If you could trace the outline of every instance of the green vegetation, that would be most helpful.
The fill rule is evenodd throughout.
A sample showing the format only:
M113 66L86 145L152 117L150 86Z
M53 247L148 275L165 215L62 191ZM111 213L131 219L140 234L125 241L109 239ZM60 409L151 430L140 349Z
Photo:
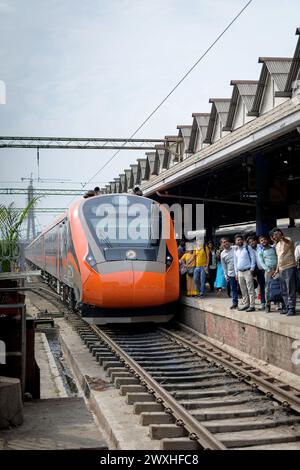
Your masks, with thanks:
M14 207L14 203L12 203L7 206L0 204L0 272L9 272L13 270L15 266L19 251L18 241L20 240L21 236L20 232L21 226L31 210L37 202L40 197L36 197L29 203L25 209L21 211Z

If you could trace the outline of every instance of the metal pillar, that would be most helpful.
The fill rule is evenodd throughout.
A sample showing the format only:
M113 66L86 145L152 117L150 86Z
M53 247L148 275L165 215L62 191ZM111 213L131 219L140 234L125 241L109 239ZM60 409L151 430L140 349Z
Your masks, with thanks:
M36 237L35 217L34 214L34 208L32 207L29 212L28 214L27 225L27 240L35 239ZM28 188L27 196L27 200L28 204L33 200L33 183L31 178Z
M256 207L256 231L257 235L268 234L271 229L276 225L276 218L273 213L270 207L270 195L271 179L270 156L266 156L262 154L257 154L255 159L256 173L256 190L257 194Z
M205 205L204 203L204 218L205 234L205 238L206 242L211 241L209 240L214 240L215 236L215 228L213 220L213 212L212 207L211 205L206 203Z

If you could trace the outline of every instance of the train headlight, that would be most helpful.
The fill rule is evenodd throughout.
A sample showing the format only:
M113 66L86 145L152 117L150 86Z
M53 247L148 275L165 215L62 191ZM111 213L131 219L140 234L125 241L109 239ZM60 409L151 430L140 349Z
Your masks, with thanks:
M171 255L168 250L168 249L167 247L166 254L166 265L168 269L171 265L173 261L173 257Z
M97 263L90 249L89 250L88 255L86 257L86 262L93 268L95 267Z
M132 260L132 259L136 259L137 256L135 251L133 250L128 250L126 253L126 258Z

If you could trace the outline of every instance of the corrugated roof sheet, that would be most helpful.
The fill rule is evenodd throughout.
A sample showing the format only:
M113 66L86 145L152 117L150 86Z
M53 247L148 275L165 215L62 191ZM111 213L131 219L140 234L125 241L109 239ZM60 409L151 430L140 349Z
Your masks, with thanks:
M196 151L197 137L199 131L202 136L202 140L206 137L207 129L208 124L210 115L209 113L193 113L192 116L193 117L193 121L189 143L187 148L187 152L189 153L193 153Z
M145 158L139 158L138 160L138 164L140 168L140 176L141 180L143 180L145 179L146 169L147 159Z
M208 126L209 118L210 114L208 113L204 114L203 112L203 114L195 115L195 118L199 128L203 127L207 127Z
M120 178L114 178L115 182L115 192L119 193L121 191Z
M193 113L193 126L176 126L179 130L178 136L183 138L185 151L193 153L198 130L200 130L205 136L204 143L211 143L211 139L213 134L216 121L218 115L223 126L229 130L232 128L228 125L234 118L234 114L239 98L243 100L249 115L258 116L267 80L269 74L271 75L278 89L275 96L291 97L293 82L300 77L300 38L299 36L293 58L281 57L260 57L259 62L263 64L258 82L252 81L233 81L234 88L231 101L227 99L210 99L212 106L211 113ZM147 153L147 165L149 174L155 174L158 164L159 158L163 163L163 168L170 159L170 154L165 150ZM296 34L300 36L300 28L296 28ZM130 179L125 170L126 180ZM138 165L131 165L132 168ZM167 147L172 145L167 143ZM171 144L175 146L179 144Z
M132 170L133 186L137 184L139 184L138 181L138 165L136 164L131 164L130 166Z
M117 182L114 181L110 182L110 191L111 193L115 193L116 191L116 183Z
M236 85L238 89L239 93L243 100L245 104L247 111L250 111L253 105L254 99L256 93L258 82L257 80L256 82L250 83L240 83Z
M231 131L232 129L234 118L236 111L237 106L240 99L243 101L248 112L252 109L257 88L258 81L248 80L233 80L229 83L234 86L233 87L232 97L231 98L229 112L228 112L226 125L224 126L224 130Z
M300 28L296 28L296 35L299 35L294 54L292 62L286 82L284 92L278 92L276 93L280 96L284 96L291 97L292 95L293 88L293 84L295 80L299 79L300 67Z
M158 156L156 152L148 152L146 153L150 168L150 175L157 175L158 173Z
M126 169L124 170L126 178L127 190L132 188L133 183L132 180L132 170L130 169Z
M224 113L228 113L230 105L230 99L222 100L216 100L214 101L217 111L217 112L219 115Z
M260 58L259 61L264 63L268 71L272 76L277 86L279 91L284 91L285 87L292 62L292 58Z
M179 129L178 136L183 138L184 144L184 149L188 149L189 147L189 143L192 130L192 125L180 125L176 127Z
M157 156L159 163L159 169L163 170L166 169L167 169L168 163L168 159L165 150L161 148L157 148L156 150Z
M127 190L127 182L125 173L123 173L119 175L120 179L121 186L121 190L122 192L126 192Z
M252 107L248 115L258 116L261 106L261 104L268 77L269 73L270 74L278 88L279 92L283 92L286 84L289 70L292 62L292 58L264 57L260 57L259 62L263 64L257 88Z

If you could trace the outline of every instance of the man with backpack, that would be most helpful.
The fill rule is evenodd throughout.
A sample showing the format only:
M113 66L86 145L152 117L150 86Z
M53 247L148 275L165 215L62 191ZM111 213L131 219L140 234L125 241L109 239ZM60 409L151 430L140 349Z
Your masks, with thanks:
M295 315L296 305L296 291L297 287L296 272L296 262L294 252L295 250L293 241L289 238L285 237L282 231L277 227L270 232L270 235L276 244L276 251L278 259L277 267L274 274L275 275L279 273L280 284L284 305L281 313L290 316Z
M234 267L236 279L239 283L242 294L243 306L237 310L251 312L255 311L255 293L253 276L256 262L255 253L253 249L245 243L245 238L241 235L235 235L235 243L237 247L234 253Z

